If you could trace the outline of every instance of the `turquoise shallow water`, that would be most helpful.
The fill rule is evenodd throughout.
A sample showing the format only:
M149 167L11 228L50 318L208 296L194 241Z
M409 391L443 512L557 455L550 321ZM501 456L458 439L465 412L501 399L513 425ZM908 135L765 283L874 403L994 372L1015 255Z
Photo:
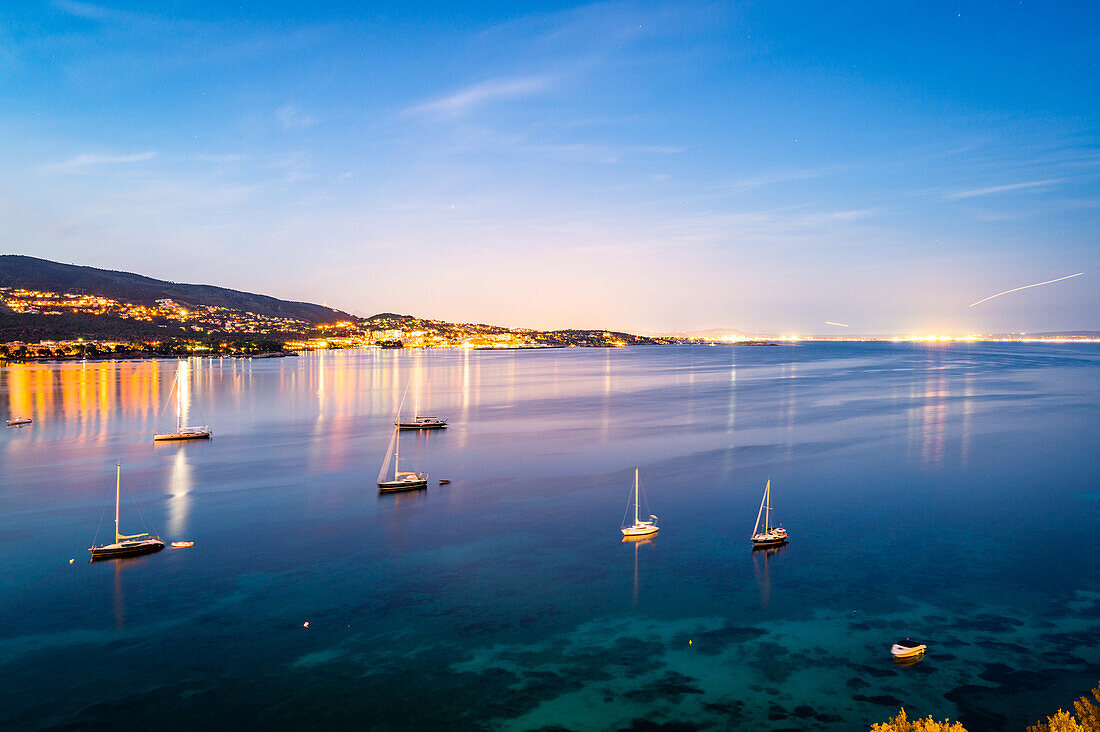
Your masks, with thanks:
M212 725L254 728L503 729L854 729L887 718L903 703L911 712L961 718L971 731L1015 729L1068 703L1100 680L1100 349L1093 345L957 344L804 344L778 347L669 347L502 352L327 352L276 361L193 360L189 365L189 419L215 427L211 443L153 444L150 438L171 388L175 362L11 365L0 369L0 404L36 419L32 427L6 430L0 442L0 675L0 725L18 729L115 728L125 719L169 730ZM434 476L425 492L378 497L373 483L389 438L389 416L417 371L424 410L451 418L447 431L403 437L402 455ZM139 530L143 520L169 540L192 539L196 546L124 562L88 564L86 548L109 527L115 459L123 462L123 530ZM650 543L621 544L618 532L635 464L662 530ZM768 477L778 517L791 533L791 545L773 553L751 553L747 540ZM928 641L931 653L915 667L894 666L887 651L893 639L908 635Z

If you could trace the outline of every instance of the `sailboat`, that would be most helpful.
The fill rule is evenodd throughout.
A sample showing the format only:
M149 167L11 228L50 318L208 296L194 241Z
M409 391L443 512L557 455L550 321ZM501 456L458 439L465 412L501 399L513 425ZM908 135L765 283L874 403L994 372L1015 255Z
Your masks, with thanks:
M439 429L447 427L447 419L434 416L421 416L419 413L420 406L419 399L420 390L419 385L419 378L417 375L416 380L415 401L414 416L412 420L403 420L399 412L394 425L400 430L424 430ZM417 365L417 372L419 372L419 365Z
M120 476L121 468L118 463L116 477L115 527L113 543L90 547L92 561L114 558L140 555L159 551L165 547L165 542L158 537L145 533L134 535L122 535L119 530Z
M637 467L635 471L633 490L633 514L634 520L632 524L628 526L625 523L625 518L621 529L624 539L628 539L638 537L650 536L657 533L658 529L657 523L658 517L654 515L650 515L648 521L641 521L639 515L639 497L640 491L639 472Z
M766 486L755 526L750 540L755 547L761 547L778 546L787 542L787 531L780 527L773 527L770 523L770 478ZM764 519L763 529L761 532L761 518Z
M399 448L400 444L399 435L400 427L395 423L387 453L378 476L377 483L380 493L414 490L427 487L428 474L411 471L399 471ZM391 456L394 461L394 471L393 478L389 479L389 465Z
M395 424L399 430L424 430L445 428L447 425L447 420L442 418L431 416L416 416L410 421L401 419L399 414L398 420Z
M182 361L178 367L173 385L176 392L176 425L175 432L154 434L153 441L171 441L201 439L209 439L212 435L212 431L208 426L192 427L186 427L182 425L183 402L183 380L181 376L183 368Z

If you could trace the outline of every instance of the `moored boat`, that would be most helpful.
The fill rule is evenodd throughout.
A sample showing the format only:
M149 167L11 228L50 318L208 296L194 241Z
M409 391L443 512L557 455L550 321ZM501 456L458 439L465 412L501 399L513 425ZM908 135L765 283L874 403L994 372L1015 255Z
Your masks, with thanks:
M377 480L379 493L407 491L427 488L428 474L414 471L399 471L399 449L400 445L399 428L395 423L389 447ZM389 477L389 464L391 456L394 460L394 473L392 478Z
M414 392L414 416L412 420L402 419L400 407L395 424L399 430L429 430L447 428L447 420L443 417L421 415L421 404L420 397L421 385L419 357L417 357L415 371L410 386L415 385Z
M897 659L912 659L924 655L928 649L925 644L906 638L907 639L895 642L891 648L891 654Z
M6 421L7 426L20 426L32 423L32 419L28 417L15 417Z
M767 483L754 529L750 539L755 548L773 547L785 544L788 540L787 532L784 528L770 526L770 478ZM763 527L760 526L763 517Z
M395 424L399 430L425 430L446 428L447 424L447 420L442 418L431 416L416 416L413 420L409 421L399 419Z
M650 515L648 520L644 521L640 520L639 508L640 485L638 468L636 468L632 493L633 497L633 523L627 526L625 522L625 516L621 531L624 540L641 538L651 536L658 532L658 516Z
M174 382L176 401L176 426L174 432L156 433L153 437L154 441L172 441L210 439L213 431L207 426L185 427L182 422L183 416L183 393L184 385L181 376L183 369L183 361L178 366Z
M135 535L122 535L119 530L120 478L121 469L118 463L116 477L116 492L114 542L89 548L92 561L141 555L159 551L165 547L165 542L158 537L147 533L143 533Z

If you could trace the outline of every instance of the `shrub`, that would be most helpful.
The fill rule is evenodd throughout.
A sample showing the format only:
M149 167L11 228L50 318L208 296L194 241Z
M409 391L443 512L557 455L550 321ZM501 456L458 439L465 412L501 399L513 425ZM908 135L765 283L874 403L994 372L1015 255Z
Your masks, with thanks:
M1029 727L1027 732L1100 732L1100 707L1085 695L1074 703L1074 714L1061 710L1044 722L1040 721ZM1090 692L1095 701L1100 703L1100 684Z
M925 719L909 720L903 707L895 717L883 723L872 724L871 732L966 732L965 728L957 722L953 723L947 720L940 722L936 721L930 716Z

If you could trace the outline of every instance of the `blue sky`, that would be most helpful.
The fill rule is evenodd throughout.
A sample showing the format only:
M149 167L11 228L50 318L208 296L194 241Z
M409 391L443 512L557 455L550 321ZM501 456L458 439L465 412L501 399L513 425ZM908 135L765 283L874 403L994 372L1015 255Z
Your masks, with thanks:
M516 4L85 2L7 3L0 10L0 250L181 280L203 282L318 302L362 314L393 310L446 319L544 327L609 327L643 332L728 327L757 332L976 332L1100 328L1100 5L1083 2L910 3L840 2ZM1085 276L1004 296L970 309L967 304L998 291L1083 271Z

